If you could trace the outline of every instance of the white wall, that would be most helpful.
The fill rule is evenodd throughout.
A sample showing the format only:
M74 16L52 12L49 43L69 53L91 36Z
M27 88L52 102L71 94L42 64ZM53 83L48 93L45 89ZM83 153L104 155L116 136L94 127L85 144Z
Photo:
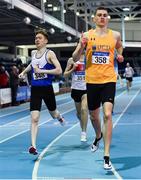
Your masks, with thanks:
M132 21L125 21L125 40L128 41L141 41L141 23L140 21L136 22ZM122 34L122 27L121 22L110 22L109 25L110 28L121 32Z

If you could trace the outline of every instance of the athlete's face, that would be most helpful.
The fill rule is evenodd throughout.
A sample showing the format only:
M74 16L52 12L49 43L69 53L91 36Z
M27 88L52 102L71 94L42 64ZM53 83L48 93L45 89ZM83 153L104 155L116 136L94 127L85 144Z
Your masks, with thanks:
M37 49L41 49L42 47L46 46L46 45L48 41L47 39L43 34L39 33L35 36L35 44L37 48Z
M102 27L106 27L108 23L108 19L109 21L108 16L108 12L105 10L97 10L96 14L94 18L94 22L95 22L97 26Z

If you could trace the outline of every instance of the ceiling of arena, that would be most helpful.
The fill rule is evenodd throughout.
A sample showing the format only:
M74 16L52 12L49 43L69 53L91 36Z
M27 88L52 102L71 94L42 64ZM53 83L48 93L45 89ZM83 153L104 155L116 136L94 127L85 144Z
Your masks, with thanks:
M47 29L49 36L49 43L56 43L75 42L78 37L79 37L81 32L85 31L93 26L92 22L92 18L94 14L95 9L99 6L103 6L108 8L111 19L111 21L121 21L121 17L128 17L128 20L133 21L138 21L141 23L141 0L0 0L0 45L25 45L34 44L34 30L38 27ZM31 21L30 23L24 18L29 17ZM55 32L54 34L52 33L51 28L54 28Z

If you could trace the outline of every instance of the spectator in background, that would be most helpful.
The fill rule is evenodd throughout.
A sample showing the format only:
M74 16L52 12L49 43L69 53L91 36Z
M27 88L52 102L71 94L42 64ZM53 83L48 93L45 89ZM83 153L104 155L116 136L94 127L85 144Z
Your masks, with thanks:
M5 69L5 68L1 63L0 68L0 88L5 88L9 87L9 74Z
M130 66L130 63L127 63L126 66L125 70L125 74L126 82L127 90L129 93L129 90L132 85L133 78L134 72L133 68Z
M14 64L11 68L10 75L10 84L11 92L12 102L12 106L18 105L16 100L18 87L19 83L19 79L18 74L19 76L19 70Z

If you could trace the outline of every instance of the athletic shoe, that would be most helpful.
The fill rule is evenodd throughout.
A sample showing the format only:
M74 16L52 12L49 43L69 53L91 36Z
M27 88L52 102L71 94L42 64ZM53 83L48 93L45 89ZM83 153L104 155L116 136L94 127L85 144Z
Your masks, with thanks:
M37 155L38 154L37 149L32 146L30 146L29 149L29 153L35 155Z
M65 125L65 121L64 117L62 117L58 120L63 127Z
M86 142L87 141L86 132L81 132L81 142Z
M109 156L104 156L104 169L107 170L111 170L112 168L112 167Z
M97 139L96 137L92 144L91 149L92 152L95 152L99 147L99 143L103 136L102 132L101 135L101 137Z

